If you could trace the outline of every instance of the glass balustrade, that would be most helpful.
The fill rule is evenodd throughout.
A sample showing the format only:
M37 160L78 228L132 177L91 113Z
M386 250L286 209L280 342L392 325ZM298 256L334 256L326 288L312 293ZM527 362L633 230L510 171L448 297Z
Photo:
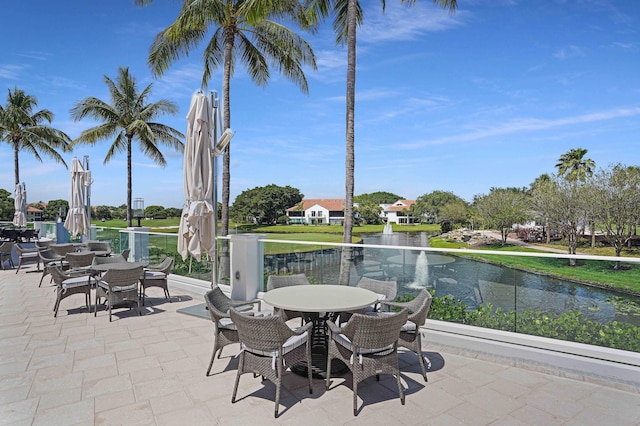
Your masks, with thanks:
M362 244L352 245L260 239L264 260L264 282L260 285L263 290L268 275L304 273L312 284L338 284L342 250L349 251L349 285L355 285L363 277L397 282L398 300L408 300L424 288L430 289L434 297L429 318L475 326L640 352L640 297L623 288L640 277L640 259L624 258L618 263L610 257L588 256L573 256L577 266L569 266L569 255L541 253L498 252L478 250L433 249L428 247L428 240L422 238L412 241L382 241L378 244ZM211 264L204 254L200 260L182 258L177 252L177 234L134 232L120 229L96 228L96 239L110 241L115 251L145 243L144 251L135 253L135 259L157 264L167 255L177 259L172 273L202 280L205 288L211 283ZM219 277L220 282L228 282L228 277Z

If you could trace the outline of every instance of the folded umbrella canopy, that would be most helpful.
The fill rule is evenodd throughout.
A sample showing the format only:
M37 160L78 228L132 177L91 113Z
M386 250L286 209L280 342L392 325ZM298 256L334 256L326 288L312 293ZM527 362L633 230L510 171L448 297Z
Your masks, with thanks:
M78 159L74 156L71 166L71 198L68 212L63 226L68 230L71 235L85 235L88 239L90 226L87 215L84 190L86 173Z
M18 227L26 227L26 191L24 183L16 184L14 196L15 196L14 203L15 212L13 219L13 224Z
M178 250L184 261L190 255L200 260L203 252L212 255L214 247L214 219L215 209L213 204L212 161L212 151L211 144L213 129L213 114L212 107L207 96L200 92L193 95L187 119L187 129L184 153L184 163L183 176L185 201L179 227Z

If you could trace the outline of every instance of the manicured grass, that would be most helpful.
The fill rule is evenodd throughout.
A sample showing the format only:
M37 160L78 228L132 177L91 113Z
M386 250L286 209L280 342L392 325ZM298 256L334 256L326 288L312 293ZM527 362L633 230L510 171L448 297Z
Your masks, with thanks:
M312 235L308 234L265 234L266 239L271 240L302 241L322 242L331 243L342 243L342 235L334 234L314 234ZM265 243L265 254L283 254L299 252L309 252L333 247L320 244L306 245L297 244L293 243L289 244L285 243L277 243ZM362 240L358 237L352 237L352 242L356 243Z
M145 219L141 220L141 226L146 227L156 228L169 227L178 227L180 222L180 218L170 218L166 219ZM113 220L104 221L92 220L92 224L98 227L125 228L128 226L126 220L118 219L111 219ZM133 226L137 226L137 220L134 220L132 224ZM158 232L165 232L160 229Z
M260 233L260 232L269 233L290 233L303 234L307 233L322 234L343 234L343 226L339 225L281 225L263 226L239 225L239 229ZM399 225L393 224L392 228L394 232L440 232L440 225L434 224ZM364 233L382 233L385 225L362 225L360 226L354 226L352 231L354 235Z
M578 261L576 266L569 266L567 259L489 255L467 254L463 256L501 265L539 273L565 280L573 280L577 282L618 289L640 294L640 267L636 265L623 265L629 268L614 270L615 261ZM496 246L485 246L480 249L510 252L524 252L545 253L544 251L518 246ZM450 243L438 238L432 238L429 243L433 247L453 248ZM455 243L456 248L462 248L460 243Z

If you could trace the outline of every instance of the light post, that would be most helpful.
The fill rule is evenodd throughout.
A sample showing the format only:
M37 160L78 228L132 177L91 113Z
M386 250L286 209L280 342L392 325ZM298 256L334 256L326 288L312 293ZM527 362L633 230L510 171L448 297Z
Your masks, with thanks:
M221 110L219 104L219 100L215 91L210 91L210 100L213 111L212 154L213 158L212 165L212 178L213 218L214 238L212 270L212 287L217 286L218 259L217 224L217 215L218 211L217 206L218 197L217 192L217 159L225 150L234 134L231 129L226 129L218 139L218 135L221 131L222 127Z
M138 223L138 227L141 227L141 218L145 216L144 209L145 211L144 202L144 198L135 198L133 201L133 216L137 219Z

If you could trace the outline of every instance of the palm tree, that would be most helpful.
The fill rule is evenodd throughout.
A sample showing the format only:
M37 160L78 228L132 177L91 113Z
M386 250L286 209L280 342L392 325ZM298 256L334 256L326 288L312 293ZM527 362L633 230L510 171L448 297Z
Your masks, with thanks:
M587 178L592 177L595 167L595 163L592 159L584 158L588 151L587 149L579 148L575 148L561 155L555 166L558 170L558 175L570 181L576 182L584 182Z
M561 155L555 166L558 170L558 175L575 185L579 183L585 183L587 179L592 177L595 167L595 162L591 159L584 157L589 150L581 148L575 148ZM591 217L587 217L586 220L589 224L591 235L591 246L595 248L595 223ZM583 228L583 236L584 234L584 226Z
M5 107L0 105L0 139L12 145L14 154L14 172L16 185L20 182L19 167L19 151L26 151L32 154L38 161L42 162L41 153L52 159L58 163L68 167L57 149L70 150L70 137L65 133L42 123L52 123L54 114L49 110L34 111L38 104L37 99L14 86L13 91L9 90Z
M356 28L362 21L362 9L358 0L307 0L306 5L310 14L314 18L325 18L330 14L334 16L333 27L336 34L336 41L340 44L347 44L347 53L346 102L346 154L345 205L344 220L343 243L352 244L352 236L354 209L353 205L354 189L355 149L355 90L356 68ZM343 285L349 284L351 255L351 249L344 248L342 252L339 282ZM439 4L444 8L454 12L457 6L457 0L433 0L434 4ZM417 0L400 0L401 3L413 5ZM382 0L382 8L384 12L386 2Z
M182 133L168 126L151 121L162 115L177 113L177 107L173 102L163 99L153 103L147 103L152 89L152 83L139 92L134 76L129 73L129 69L120 67L115 82L105 75L104 80L110 92L111 104L94 97L89 97L75 104L71 111L71 116L76 122L88 116L103 123L82 132L79 137L72 141L72 146L83 142L94 146L99 140L114 138L104 160L105 165L118 153L127 152L127 218L128 226L132 226L132 142L137 141L142 152L159 165L166 166L166 161L159 149L160 144L172 147L181 153L184 147L180 138L185 138Z
M244 65L255 84L265 86L270 78L270 64L287 78L297 84L304 93L308 93L308 84L302 68L304 64L316 69L315 56L309 44L301 37L275 20L292 20L307 28L305 13L298 0L207 0L185 0L177 19L156 37L150 49L149 64L154 74L159 77L178 59L189 54L196 46L206 38L212 27L214 31L201 56L204 66L202 84L204 89L215 70L223 68L222 96L223 104L223 130L231 128L230 81L238 61ZM230 167L230 150L228 146L223 155L221 236L227 236L229 221ZM221 254L221 276L228 276L228 242L223 239ZM145 6L154 0L135 0L136 4Z

